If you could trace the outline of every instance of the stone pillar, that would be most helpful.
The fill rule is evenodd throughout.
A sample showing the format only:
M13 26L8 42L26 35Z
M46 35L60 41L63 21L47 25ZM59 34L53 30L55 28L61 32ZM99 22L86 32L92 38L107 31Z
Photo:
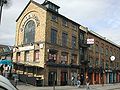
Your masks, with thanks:
M99 84L101 84L101 77L99 72Z
M92 75L93 79L92 77L93 81L92 79L93 82L92 82L94 86L95 82L94 73L94 71Z
M43 81L44 85L44 86L48 86L48 73L49 73L48 69L45 69L44 74L44 83Z
M61 69L59 67L57 70L57 85L60 86L61 84Z
M71 77L72 79L71 75L71 71L72 70L68 69L68 85L71 85Z
M104 84L106 84L106 79L107 81L106 77L106 73L104 71Z

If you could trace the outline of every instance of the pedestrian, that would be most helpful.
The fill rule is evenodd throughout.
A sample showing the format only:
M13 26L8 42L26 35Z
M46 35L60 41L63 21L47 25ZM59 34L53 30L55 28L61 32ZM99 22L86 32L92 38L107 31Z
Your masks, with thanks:
M86 90L90 90L89 83L90 85L90 82L88 76L86 76Z
M75 79L74 75L72 75L71 80L71 85L73 86L74 85L74 81Z
M3 75L4 67L3 69L3 64L1 64L0 69L1 75Z
M81 83L80 80L80 75L78 73L77 80L77 87L79 88Z
M8 78L8 65L6 64L4 64L3 68L4 68L3 72L3 76L7 78Z
M80 78L81 85L83 85L84 79L84 75L82 74Z
M18 82L19 78L18 80L18 73L17 75L16 70L13 74L14 84L15 88L17 86Z

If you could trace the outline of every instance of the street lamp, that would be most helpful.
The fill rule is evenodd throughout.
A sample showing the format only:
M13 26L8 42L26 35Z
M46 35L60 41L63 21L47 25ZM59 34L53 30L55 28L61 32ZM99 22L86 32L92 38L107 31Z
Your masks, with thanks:
M9 7L11 3L10 4L11 0L0 0L0 23L1 23L2 11L3 6Z
M7 4L7 0L0 0L0 24L1 22L2 10L4 4Z
M52 76L53 81L52 79L53 83L53 90L55 90L55 79L54 72L51 72Z

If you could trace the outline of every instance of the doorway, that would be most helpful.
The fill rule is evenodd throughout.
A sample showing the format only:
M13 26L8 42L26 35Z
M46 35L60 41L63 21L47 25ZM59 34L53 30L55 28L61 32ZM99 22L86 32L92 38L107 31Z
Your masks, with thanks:
M58 84L57 83L57 73L53 71L52 71L48 73L48 85L51 86Z
M61 84L62 86L67 85L68 77L67 79L68 75L67 72L61 72Z

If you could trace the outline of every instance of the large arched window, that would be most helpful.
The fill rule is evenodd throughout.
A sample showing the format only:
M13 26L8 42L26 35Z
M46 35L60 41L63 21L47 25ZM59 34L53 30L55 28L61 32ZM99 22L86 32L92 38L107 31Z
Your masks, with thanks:
M24 44L30 43L34 42L35 36L35 22L32 20L30 20L30 22L29 20L25 26L24 31Z

